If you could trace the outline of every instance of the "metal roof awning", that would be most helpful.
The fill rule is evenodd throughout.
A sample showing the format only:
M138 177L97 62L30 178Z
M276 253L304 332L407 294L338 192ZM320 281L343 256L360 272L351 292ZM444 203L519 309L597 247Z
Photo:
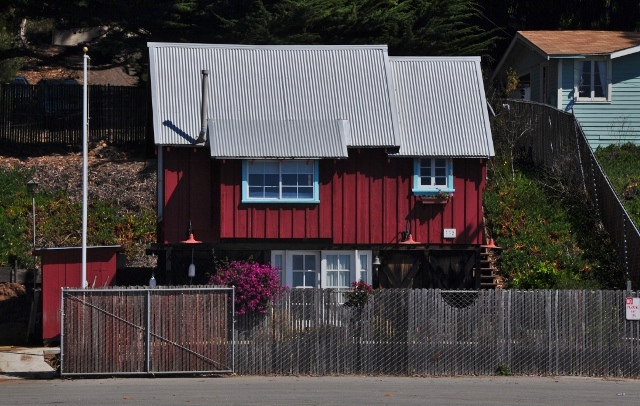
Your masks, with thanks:
M349 121L340 119L290 120L275 119L258 120L254 119L244 120L208 120L208 137L210 144L211 157L225 159L257 159L261 158L282 159L347 158L348 154L347 148L351 141Z

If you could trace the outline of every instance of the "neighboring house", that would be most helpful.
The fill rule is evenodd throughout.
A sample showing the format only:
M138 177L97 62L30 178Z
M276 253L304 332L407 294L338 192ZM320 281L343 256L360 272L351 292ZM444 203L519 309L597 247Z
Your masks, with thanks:
M584 131L592 148L609 145L613 143L640 142L640 112L638 108L640 101L640 33L632 32L579 30L575 31L522 31L518 32L492 75L492 83L504 83L508 68L514 69L520 82L520 88L513 97L522 98L551 105L557 108L573 112Z
M185 284L190 261L196 264L196 280L204 281L202 274L210 271L212 253L219 259L253 259L278 265L286 286L346 289L359 278L380 287L479 287L479 248L483 241L482 191L485 184L487 160L494 155L479 57L389 57L386 46L258 46L150 43L150 75L154 135L158 160L158 243L150 251L159 255L158 283ZM190 232L199 244L185 243Z

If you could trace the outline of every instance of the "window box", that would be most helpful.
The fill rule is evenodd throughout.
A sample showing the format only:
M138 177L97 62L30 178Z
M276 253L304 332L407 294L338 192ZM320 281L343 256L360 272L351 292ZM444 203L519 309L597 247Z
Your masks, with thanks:
M418 196L418 199L424 204L447 204L452 196L449 195L445 197L431 196Z

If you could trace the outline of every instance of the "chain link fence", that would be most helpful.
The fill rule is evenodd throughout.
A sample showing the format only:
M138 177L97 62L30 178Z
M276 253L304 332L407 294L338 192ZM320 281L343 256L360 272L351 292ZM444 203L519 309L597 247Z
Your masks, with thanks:
M322 375L337 374L412 375L466 375L521 374L636 377L640 375L640 322L625 319L625 296L636 297L637 293L618 291L492 291L455 291L394 289L375 291L364 308L347 307L337 302L336 292L325 290L300 290L290 291L264 315L237 316L235 372L239 374Z
M231 372L233 367L233 288L206 286L199 287L115 288L91 289L63 288L61 296L61 347L60 372L62 376L83 375L152 375L163 374Z

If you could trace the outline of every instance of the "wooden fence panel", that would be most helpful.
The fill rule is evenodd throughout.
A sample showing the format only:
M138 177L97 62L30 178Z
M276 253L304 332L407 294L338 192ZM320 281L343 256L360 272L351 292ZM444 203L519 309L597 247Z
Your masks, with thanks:
M491 375L499 371L521 374L635 377L640 376L640 322L625 319L625 296L638 296L637 292L611 291L518 291L508 290L454 291L395 289L376 291L363 309L346 307L339 302L340 295L330 290L294 289L273 305L265 315L239 315L234 323L229 311L229 294L206 290L169 288L165 289L65 289L61 363L63 375L198 373L229 369L245 375L362 374L412 376L417 375Z
M640 339L637 321L625 320L624 307L625 291L456 291L391 289L376 292L362 310L346 307L337 302L334 291L292 290L265 315L245 315L239 319L238 338L234 371L240 374L312 374L437 375L490 375L502 370L518 374L604 376L636 377L640 372L640 366L637 362Z
M574 193L586 192L594 207L604 228L616 243L618 255L625 267L627 278L635 289L640 285L640 232L623 206L598 163L578 122L572 114L542 104L517 100L500 100L495 109L500 113L496 115L503 122L508 121L507 132L497 126L494 130L494 138L514 142L514 150L527 155L537 165L544 168L551 174L562 179L565 185L569 185L575 188ZM513 139L514 135L521 135Z
M225 372L232 371L233 344L230 288L204 287L200 288L80 289L63 288L63 327L61 337L61 374L66 375L96 375Z
M0 141L4 144L60 144L79 145L82 141L83 88L79 85L34 85L0 84ZM89 119L88 134L89 140L103 140L111 144L144 143L147 120L146 115L147 91L142 88L132 87L89 85L88 90L88 113Z

